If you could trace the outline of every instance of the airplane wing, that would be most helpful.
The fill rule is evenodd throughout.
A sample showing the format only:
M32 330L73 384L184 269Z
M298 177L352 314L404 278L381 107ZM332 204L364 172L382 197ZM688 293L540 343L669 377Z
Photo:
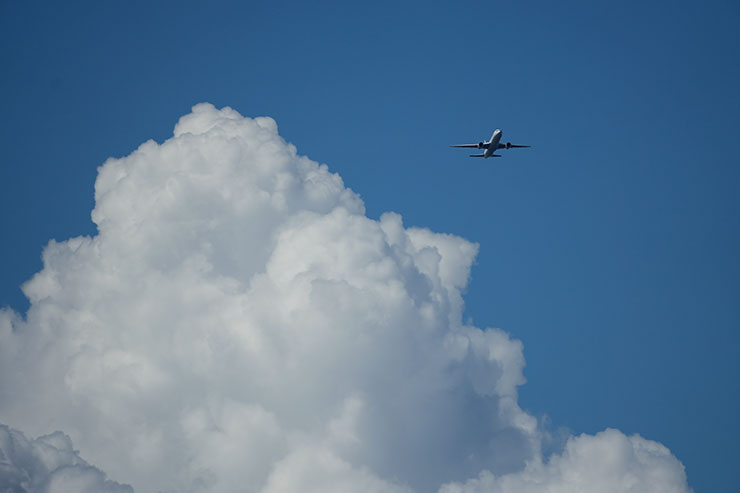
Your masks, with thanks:
M509 149L510 148L528 148L532 146L526 145L517 145L508 143L508 144L503 143L499 143L498 148L499 149L505 148Z
M450 147L463 148L488 148L488 144L487 143L483 143L481 144L468 144L454 145L450 145Z

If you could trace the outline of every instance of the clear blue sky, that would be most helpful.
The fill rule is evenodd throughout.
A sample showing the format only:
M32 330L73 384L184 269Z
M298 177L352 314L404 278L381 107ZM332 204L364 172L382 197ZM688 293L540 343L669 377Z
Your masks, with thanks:
M304 2L164 3L135 2L39 3L2 1L0 9L1 110L0 167L2 232L0 303L24 312L28 305L18 286L41 268L40 253L47 241L96 232L90 218L96 169L109 156L125 156L146 139L166 140L178 117L199 101L232 106L246 116L272 115L282 135L312 159L326 163L363 197L371 218L391 209L403 215L405 224L461 235L482 245L467 298L467 315L479 326L499 326L523 341L528 382L521 390L521 406L577 433L613 427L664 443L686 466L690 485L698 491L731 492L739 484L740 346L740 174L737 144L740 120L740 4L733 1L679 2L466 2L377 2L310 6ZM494 128L503 128L504 140L535 146L495 160L474 160L447 144L473 142L489 137Z

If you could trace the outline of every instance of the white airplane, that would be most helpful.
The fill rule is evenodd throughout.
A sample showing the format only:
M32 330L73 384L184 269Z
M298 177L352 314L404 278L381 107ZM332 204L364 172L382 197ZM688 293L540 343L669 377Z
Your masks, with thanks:
M502 132L500 129L496 129L493 133L490 140L487 142L480 142L477 144L472 144L452 145L449 147L486 149L484 153L478 154L471 154L470 157L480 157L484 158L493 157L503 157L494 153L497 149L525 148L532 147L527 145L515 145L510 142L500 143L502 136Z

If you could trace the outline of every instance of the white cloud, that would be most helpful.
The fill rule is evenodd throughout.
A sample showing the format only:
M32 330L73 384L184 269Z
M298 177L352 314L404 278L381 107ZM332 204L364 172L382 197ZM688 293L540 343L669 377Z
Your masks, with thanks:
M0 490L7 492L26 492L65 493L74 491L80 493L132 493L132 487L107 480L104 473L84 461L73 448L70 438L61 432L57 432L29 441L22 432L0 424Z
M614 429L609 429L594 436L584 435L570 438L562 454L553 455L546 464L538 460L530 462L522 471L498 476L483 470L477 478L469 480L463 484L447 484L440 489L440 493L583 493L597 491L601 493L672 493L689 492L683 466L663 445L636 435L629 437Z
M44 268L23 287L32 304L25 320L10 310L0 311L0 421L36 435L64 429L83 453L116 480L132 484L139 491L432 491L438 488L474 488L531 473L535 464L543 464L540 433L535 419L517 405L517 387L524 383L522 345L498 329L482 329L462 324L463 296L478 246L461 238L403 226L400 216L389 212L376 221L365 217L362 200L325 167L301 156L279 136L272 118L245 119L234 110L201 103L179 121L172 138L160 145L150 140L126 158L108 160L98 171L93 216L99 235L49 243L43 253ZM685 484L684 472L640 460L616 464L628 471L640 466L647 472L634 475L640 485L666 470L658 484ZM604 452L620 445L599 435L569 441L597 440ZM578 469L588 462L566 451L562 457ZM558 474L542 472L543 479L556 481Z

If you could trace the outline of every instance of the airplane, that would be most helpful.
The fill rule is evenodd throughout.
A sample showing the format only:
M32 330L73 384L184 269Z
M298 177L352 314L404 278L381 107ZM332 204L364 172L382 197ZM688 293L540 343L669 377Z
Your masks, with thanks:
M470 157L480 157L484 158L493 157L503 157L494 153L499 149L524 148L532 147L527 145L515 145L510 142L500 143L502 132L500 129L496 129L493 133L490 140L487 142L480 142L477 144L472 144L452 145L449 147L486 149L484 153L478 154L471 154Z

